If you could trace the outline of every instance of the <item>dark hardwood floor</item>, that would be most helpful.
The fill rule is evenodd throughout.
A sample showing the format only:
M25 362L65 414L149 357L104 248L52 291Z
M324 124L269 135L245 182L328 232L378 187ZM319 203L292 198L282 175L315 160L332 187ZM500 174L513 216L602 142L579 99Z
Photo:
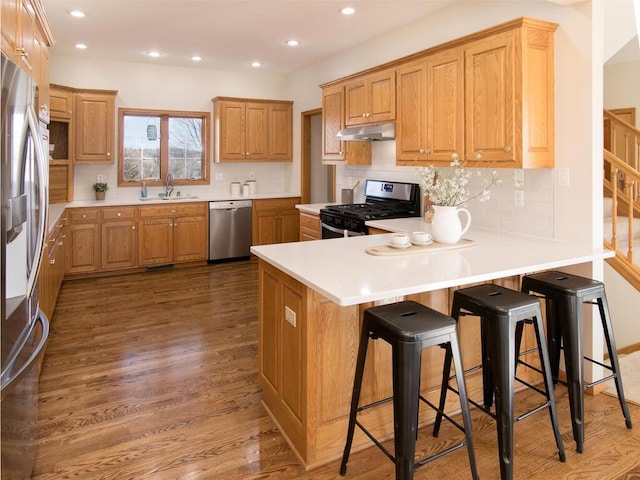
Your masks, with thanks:
M114 277L65 281L54 316L41 379L40 412L40 439L33 479L192 479L338 479L339 461L306 473L259 402L262 396L257 380L257 261L245 261L208 266L188 267ZM577 455L571 436L566 389L559 387L556 392L562 431L567 451L567 463L559 463L546 412L535 414L516 425L514 470L517 479L640 479L640 407L630 405L636 428L627 430L616 399L602 394L586 397L586 452ZM484 480L499 479L495 424L485 415L473 411L474 438L480 476ZM394 479L393 465L375 446L351 455L346 480ZM471 477L464 448L416 471L415 479L467 479ZM444 427L438 440L431 438L427 427L420 432L419 449L423 452L458 433ZM518 393L517 404L537 401L535 394Z

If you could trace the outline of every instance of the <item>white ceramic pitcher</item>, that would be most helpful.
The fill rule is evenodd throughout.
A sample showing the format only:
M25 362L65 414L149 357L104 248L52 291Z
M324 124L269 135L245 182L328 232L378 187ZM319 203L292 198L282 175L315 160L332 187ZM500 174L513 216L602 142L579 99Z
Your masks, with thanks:
M470 226L471 220L471 215L468 209L450 206L441 206L433 205L434 213L432 224L432 232L433 240L440 243L449 244L454 244L458 242L462 236L466 233ZM458 214L463 213L466 215L466 223L463 228Z

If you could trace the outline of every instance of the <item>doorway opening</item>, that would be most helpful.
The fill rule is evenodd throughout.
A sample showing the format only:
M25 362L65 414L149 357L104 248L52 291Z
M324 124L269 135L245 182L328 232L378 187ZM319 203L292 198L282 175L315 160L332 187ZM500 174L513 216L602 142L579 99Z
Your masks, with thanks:
M335 166L322 164L322 108L301 112L301 135L302 139L301 154L301 200L302 204L317 203L328 203L335 202Z

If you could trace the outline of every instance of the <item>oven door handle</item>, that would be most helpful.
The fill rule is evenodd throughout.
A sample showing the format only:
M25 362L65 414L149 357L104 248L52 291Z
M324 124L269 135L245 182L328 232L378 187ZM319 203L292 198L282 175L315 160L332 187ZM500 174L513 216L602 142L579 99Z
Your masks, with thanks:
M346 229L338 228L330 226L323 222L322 224L321 222L321 227L322 229L326 229L332 232L342 235L344 235L345 230L346 231L348 236L361 236L366 234L358 232L353 232Z

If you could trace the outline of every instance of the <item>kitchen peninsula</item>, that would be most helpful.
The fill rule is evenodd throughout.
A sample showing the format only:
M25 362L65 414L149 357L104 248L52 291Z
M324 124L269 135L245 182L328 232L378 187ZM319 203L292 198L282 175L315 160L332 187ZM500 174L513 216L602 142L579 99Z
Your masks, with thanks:
M466 248L441 250L425 247L423 252L381 256L366 254L365 248L388 244L389 234L251 247L252 252L259 257L259 380L263 390L263 403L306 468L312 468L340 457L344 445L362 312L373 304L412 299L445 313L449 313L452 291L459 286L491 281L510 288L518 288L521 275L536 271L599 261L612 256L612 252L586 244L558 242L553 240L476 229L464 236L476 243ZM364 377L361 404L391 396L390 348L383 342L372 342ZM439 388L443 355L437 348L423 351L422 392L432 399ZM479 323L470 317L460 324L460 338L465 368L479 363ZM392 405L387 405L363 412L361 419L378 438L392 435ZM428 230L428 226L418 218L371 222L370 227L391 231ZM354 448L370 446L369 440L362 434L354 438ZM526 330L523 350L533 343L533 333ZM467 381L471 394L479 387L474 377ZM430 422L432 413L423 411L420 422Z

